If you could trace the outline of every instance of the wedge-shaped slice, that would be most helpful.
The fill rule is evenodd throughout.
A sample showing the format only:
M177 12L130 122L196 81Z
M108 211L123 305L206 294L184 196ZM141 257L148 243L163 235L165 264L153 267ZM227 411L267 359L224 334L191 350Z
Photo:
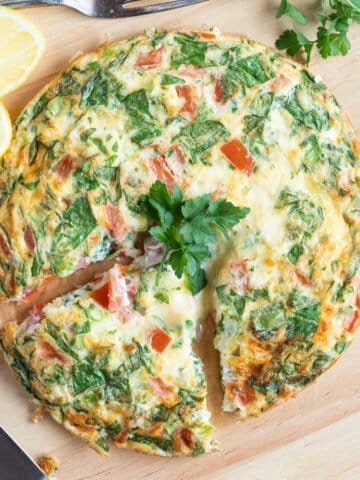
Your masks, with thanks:
M5 325L1 333L2 343L8 363L26 389L36 401L45 406L53 418L71 432L79 436L100 453L108 452L108 440L112 439L117 446L163 456L180 455L197 455L213 450L210 417L205 405L206 386L200 360L191 352L198 312L198 304L172 272L164 272L159 280L155 271L130 273L132 269L117 265L95 282L55 300L44 307L37 304L21 327L13 323Z

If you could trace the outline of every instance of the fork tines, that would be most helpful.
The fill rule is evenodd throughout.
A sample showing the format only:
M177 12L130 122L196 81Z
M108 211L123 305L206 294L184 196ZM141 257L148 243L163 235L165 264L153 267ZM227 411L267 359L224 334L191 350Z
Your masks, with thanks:
M170 0L163 2L150 1L148 5L130 7L129 4L141 2L145 4L144 0L117 0L121 5L122 12L124 16L132 16L159 12L192 5L206 2L207 0Z

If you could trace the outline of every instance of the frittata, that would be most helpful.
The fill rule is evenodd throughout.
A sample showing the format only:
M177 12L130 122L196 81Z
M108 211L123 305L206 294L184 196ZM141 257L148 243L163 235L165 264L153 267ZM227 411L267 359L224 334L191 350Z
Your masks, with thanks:
M301 389L329 367L348 346L358 323L360 273L359 224L359 168L360 144L346 116L320 79L274 50L246 38L222 35L215 30L207 32L151 32L104 47L78 58L30 103L16 122L12 147L2 162L0 222L0 280L2 301L32 298L52 276L66 276L87 265L121 252L133 258L139 255L138 235L148 231L166 250L152 265L161 284L172 268L189 296L177 308L187 310L189 301L198 303L200 320L211 307L216 324L215 347L220 351L225 411L236 411L240 417L255 416ZM15 335L23 353L21 364L32 362L28 355L38 340L25 344L25 326ZM63 341L69 330L70 315L53 330ZM95 384L104 384L105 373L92 373ZM106 421L101 432L97 427L94 443L105 438ZM45 308L48 316L60 305L66 297ZM62 386L60 376L49 389L50 395ZM44 320L35 336L49 334ZM206 286L206 302L199 300L199 292ZM151 395L144 400L148 408L155 408ZM52 414L61 420L60 409L54 408ZM143 368L133 374L136 380L144 373ZM167 329L172 315L163 317ZM70 390L68 401L76 402ZM74 292L70 305L78 301ZM176 429L182 422L175 416ZM178 331L187 332L185 323Z
M210 415L206 408L206 388L201 362L191 351L200 309L198 302L184 287L184 281L177 279L172 271L165 271L159 280L154 269L138 272L134 269L117 264L110 271L84 287L56 299L46 306L35 305L27 319L19 327L15 322L6 324L1 334L1 341L6 354L5 358L27 391L31 393L36 401L45 407L53 418L71 432L79 436L98 452L106 454L109 449L108 440L112 439L116 446L164 456L173 455L197 455L214 450L211 432ZM188 308L181 308L185 302Z

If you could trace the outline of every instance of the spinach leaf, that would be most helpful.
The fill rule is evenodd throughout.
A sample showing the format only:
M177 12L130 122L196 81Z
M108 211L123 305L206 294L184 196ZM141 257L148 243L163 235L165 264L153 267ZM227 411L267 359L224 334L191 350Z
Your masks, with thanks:
M340 355L349 345L351 343L348 341L340 341L335 344L334 349L335 352Z
M252 104L250 108L252 113L244 117L245 125L245 132L248 133L252 132L254 130L261 134L263 130L265 121L269 115L274 98L274 94L272 92L257 96L255 100Z
M75 364L72 368L73 383L73 387L75 395L79 395L86 390L98 384L104 382L104 376L101 371L94 370L93 365L84 364Z
M115 438L121 433L122 429L121 424L118 422L116 421L112 423L107 425L106 428L107 432L109 433L110 437L114 439Z
M149 124L140 128L136 134L131 137L131 141L134 143L142 146L151 143L152 140L160 135L161 135L161 130Z
M286 187L281 192L275 207L280 209L288 207L289 215L288 227L289 233L291 239L305 239L310 238L313 234L320 226L323 220L323 212L321 207L317 207L313 202L312 199L301 192L295 192Z
M99 185L98 181L84 169L76 169L74 173L72 178L75 192L79 193L80 192L92 190L96 189Z
M108 84L106 79L104 79L102 73L100 73L94 77L90 78L84 85L81 90L82 99L80 105L81 108L89 108L94 106L101 105L107 106L108 102Z
M13 354L13 360L11 364L11 367L17 375L21 383L24 388L28 393L32 393L30 386L30 380L31 372L25 360L18 350L14 349Z
M63 74L58 84L58 96L69 96L79 94L81 90L81 84L77 80L77 75L79 71L77 68L74 67L69 70Z
M167 422L169 419L172 413L171 409L167 408L164 404L160 404L153 408L153 409L151 413L151 421L156 422Z
M83 323L74 323L72 326L73 329L76 334L82 334L87 333L91 331L91 327L90 322L88 319Z
M323 352L319 352L316 354L316 358L312 364L311 369L312 370L323 370L323 368L327 366L331 360L331 356Z
M279 329L286 324L286 320L284 307L280 302L275 304L270 304L252 311L250 314L250 319L254 327L257 332L265 332Z
M107 443L108 438L106 437L108 436L102 436L98 438L95 443L103 450L106 452L110 451L109 450L109 447Z
M62 350L76 360L80 362L80 357L70 346L65 333L61 334L60 327L53 323L48 320L46 324L45 330L52 338L61 350Z
M110 181L115 181L117 178L118 167L110 167L104 166L102 167L98 167L94 169L94 177L99 177L105 180Z
M40 274L43 263L37 251L35 253L31 269L31 275L34 277L38 276Z
M106 396L107 400L115 401L120 402L131 402L131 392L129 380L122 368L120 368L112 373L110 377L107 381L106 392Z
M329 123L329 115L322 105L314 103L314 108L310 109L306 109L300 105L297 96L297 91L296 89L292 96L284 101L284 107L294 118L297 124L304 127L314 130L320 131L324 128L328 127Z
M310 170L314 164L321 160L322 154L322 153L317 136L313 135L311 135L303 142L302 146L304 147L308 147L308 148L305 154L305 164Z
M181 84L185 83L185 80L181 78L171 75L167 74L163 74L161 77L160 85L166 85Z
M189 149L193 161L196 161L196 156L204 152L215 145L222 140L225 140L230 134L226 127L221 122L214 120L206 120L204 121L194 122L182 128L178 137L185 148Z
M291 263L296 264L298 260L303 253L304 252L304 248L301 245L297 244L290 249L290 250L287 255L287 257Z
M265 83L270 78L263 67L261 54L257 54L243 58L240 57L240 52L235 50L234 55L228 55L229 61L226 71L221 78L221 84L224 97L225 100L232 96L237 89L243 89L247 87L249 88L259 84Z
M167 35L167 32L158 32L160 33L155 33L153 37L152 38L151 43L153 48L155 49L162 41Z
M49 102L50 99L48 97L46 93L40 96L40 97L33 106L32 110L32 114L30 119L33 119L41 113L45 108Z
M131 126L137 131L131 138L132 141L137 144L144 145L151 142L152 139L160 135L161 131L156 124L150 110L150 104L145 90L142 89L131 93L126 97L124 102L126 111L131 118Z
M195 396L191 391L183 388L180 388L179 391L179 396L182 402L188 405L195 404L195 403L204 400L202 399L204 398Z
M310 336L314 335L317 330L320 317L319 303L314 303L307 306L301 308L297 310L288 318L287 322L288 326L287 331L287 338L290 339L294 337L300 337L306 339Z
M17 183L21 185L27 189L27 190L32 191L36 188L40 180L38 180L31 182L25 182L22 175L21 174L17 181Z
M176 42L181 46L176 52L172 54L171 61L171 66L188 65L192 65L205 66L206 62L205 58L208 46L206 42L200 41L196 36L178 33L174 38Z
M127 113L132 117L137 118L142 118L151 119L153 118L150 111L150 105L145 89L141 89L131 93L126 97L124 102Z
M131 433L128 438L129 440L151 446L167 452L172 450L172 443L171 439L163 439L151 437L146 437L135 433Z
M97 224L89 203L86 197L78 197L65 211L63 214L63 221L57 228L55 232L52 250L61 253L78 247L88 236Z

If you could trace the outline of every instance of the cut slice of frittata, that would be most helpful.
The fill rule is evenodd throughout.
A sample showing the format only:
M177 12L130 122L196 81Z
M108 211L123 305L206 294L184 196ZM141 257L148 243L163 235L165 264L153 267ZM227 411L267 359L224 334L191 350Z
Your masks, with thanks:
M36 305L25 322L20 325L9 323L1 330L1 338L6 360L28 392L47 409L51 416L68 430L80 437L100 453L107 453L110 438L117 446L163 456L180 455L199 455L213 450L212 431L205 399L206 387L201 362L192 352L192 344L199 315L199 302L184 287L183 281L176 278L172 271L164 271L159 278L155 270L141 271L117 264L109 271L92 283L56 299L46 306Z

